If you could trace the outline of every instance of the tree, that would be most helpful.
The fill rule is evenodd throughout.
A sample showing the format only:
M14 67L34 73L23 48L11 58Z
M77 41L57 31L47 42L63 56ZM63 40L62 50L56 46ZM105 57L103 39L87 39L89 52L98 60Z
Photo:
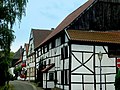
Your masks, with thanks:
M28 0L0 0L0 86L5 84L7 76L9 63L10 63L10 48L11 44L15 38L14 33L13 35L14 31L15 30L12 30L14 24L17 18L19 22L21 22L22 16L25 15L26 3L27 5Z

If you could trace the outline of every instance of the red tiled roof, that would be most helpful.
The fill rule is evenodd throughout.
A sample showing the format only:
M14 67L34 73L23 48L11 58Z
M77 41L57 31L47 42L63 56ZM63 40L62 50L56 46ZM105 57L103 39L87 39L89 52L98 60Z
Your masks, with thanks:
M67 30L67 32L70 38L70 40L81 41L90 42L94 42L107 43L120 44L120 31L116 31L106 32L101 32L93 31L89 32L91 31L87 31L73 30Z
M95 0L88 0L87 2L80 7L70 14L57 26L55 30L52 30L54 31L50 34L49 35L40 45L41 45L50 39L61 31L63 30L68 26L80 15L91 5L92 5Z
M44 30L36 29L32 29L33 33L34 43L35 49L48 35L52 32L49 30Z
M18 61L23 51L22 45L18 50L19 51L15 52L13 59L13 60L18 59Z
M20 58L15 64L16 65L22 62L22 55Z

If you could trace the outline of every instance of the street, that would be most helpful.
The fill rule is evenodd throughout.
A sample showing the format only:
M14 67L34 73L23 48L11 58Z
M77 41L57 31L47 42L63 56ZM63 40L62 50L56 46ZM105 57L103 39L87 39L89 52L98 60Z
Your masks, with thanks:
M15 90L37 90L35 86L28 82L24 81L20 81L14 80L16 81L10 81L10 85L11 83L13 85Z

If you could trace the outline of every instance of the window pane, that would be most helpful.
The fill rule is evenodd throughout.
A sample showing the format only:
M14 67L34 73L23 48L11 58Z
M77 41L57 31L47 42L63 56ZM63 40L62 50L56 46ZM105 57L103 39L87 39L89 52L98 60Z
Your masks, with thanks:
M68 48L69 47L65 46L65 59L69 58L68 57Z
M61 48L61 61L64 57L64 55L63 48Z
M49 80L52 81L54 80L54 74L53 73L49 73Z

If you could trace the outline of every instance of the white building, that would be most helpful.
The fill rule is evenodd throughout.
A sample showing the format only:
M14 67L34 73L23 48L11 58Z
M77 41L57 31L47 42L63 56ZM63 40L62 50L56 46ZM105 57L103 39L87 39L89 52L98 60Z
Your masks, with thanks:
M28 55L27 59L28 57L27 62L27 76L29 80L35 80L36 79L35 74L36 76L36 69L35 62L36 64L35 58L35 54L34 49L41 43L44 38L45 40L45 36L46 38L49 33L49 30L44 30L36 29L32 29L30 35L29 42Z
M38 59L39 57L40 62L39 66L41 77L43 74L43 78L41 81L42 85L43 83L43 88L54 88L56 87L63 90L100 90L100 86L101 86L103 90L114 90L115 77L117 70L116 64L116 60L119 56L120 37L120 33L119 20L120 20L119 13L116 13L120 10L116 9L115 8L112 12L112 7L108 7L110 6L114 6L113 7L119 8L119 5L117 1L112 0L112 2L110 1L96 0L89 0L83 5L77 9L69 15L57 26L55 30L54 29L47 38L37 47L35 49L36 54L40 53L39 54L39 56L35 58ZM100 66L100 61L98 55L100 52L102 55L101 65Z

